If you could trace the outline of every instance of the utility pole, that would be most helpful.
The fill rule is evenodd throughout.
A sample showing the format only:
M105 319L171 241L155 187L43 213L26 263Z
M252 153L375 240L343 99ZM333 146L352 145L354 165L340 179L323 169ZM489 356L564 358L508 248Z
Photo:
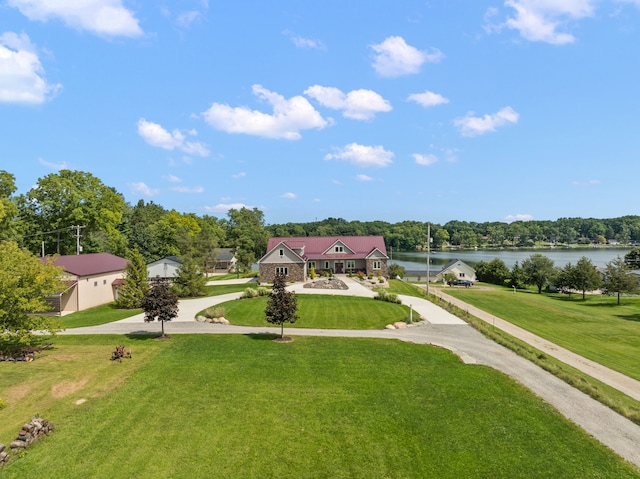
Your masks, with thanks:
M75 226L70 226L71 229L75 228L76 230L76 234L74 235L76 238L76 254L79 255L82 248L80 245L80 239L81 235L80 234L80 230L81 228L85 228L85 226L77 225Z

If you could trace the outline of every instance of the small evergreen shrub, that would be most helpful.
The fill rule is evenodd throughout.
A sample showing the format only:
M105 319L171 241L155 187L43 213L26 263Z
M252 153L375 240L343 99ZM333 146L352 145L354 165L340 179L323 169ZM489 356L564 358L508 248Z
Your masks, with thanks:
M6 406L6 405L5 401L1 398L0 399L0 410L4 409Z

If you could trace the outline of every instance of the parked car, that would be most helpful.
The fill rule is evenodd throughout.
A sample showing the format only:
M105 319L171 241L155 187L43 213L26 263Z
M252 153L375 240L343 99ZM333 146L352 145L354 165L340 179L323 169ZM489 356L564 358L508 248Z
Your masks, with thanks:
M466 280L460 279L453 282L454 287L455 286L460 286L471 287L473 284L473 282L469 280Z

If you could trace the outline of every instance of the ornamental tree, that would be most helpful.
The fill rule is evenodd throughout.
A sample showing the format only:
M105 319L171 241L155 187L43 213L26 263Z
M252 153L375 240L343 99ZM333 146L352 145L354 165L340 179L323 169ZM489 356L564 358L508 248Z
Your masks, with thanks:
M170 321L178 316L178 296L171 291L169 281L163 278L152 279L151 287L143 299L141 305L144 311L144 318L145 322L152 322L156 320L160 321L162 326L162 337L165 337L164 324L165 321Z
M267 322L281 326L281 334L280 339L284 338L283 330L285 322L294 323L298 318L297 313L297 299L293 293L285 289L286 283L284 274L277 273L274 279L271 294L266 306L265 313Z

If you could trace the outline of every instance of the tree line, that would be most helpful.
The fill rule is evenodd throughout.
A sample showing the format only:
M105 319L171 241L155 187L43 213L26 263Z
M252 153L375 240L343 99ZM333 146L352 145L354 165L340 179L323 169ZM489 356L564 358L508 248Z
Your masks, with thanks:
M384 237L387 248L399 251L414 251L424 249L427 243L427 226L431 229L432 247L474 247L531 246L544 243L551 244L600 243L640 244L640 216L626 216L609 219L577 218L561 218L555 221L473 222L453 220L443 224L406 220L394 223L382 221L350 221L340 218L328 218L320 221L266 225L263 212L256 208L230 209L225 218L168 210L152 201L129 204L119 192L88 172L64 170L44 176L27 193L16 195L15 176L0 169L0 240L12 240L35 255L74 254L82 247L82 252L108 252L130 259L134 250L139 252L147 263L168 256L178 256L192 259L203 271L215 267L217 250L221 248L233 248L241 268L247 269L266 252L268 238L272 236L355 236L378 235Z
M476 277L479 281L512 287L516 290L528 286L535 286L540 294L545 287L568 295L578 291L584 300L587 292L591 291L600 290L603 294L616 295L618 304L622 294L636 294L640 289L640 278L631 272L640 268L640 247L635 247L623 257L619 256L606 264L604 270L598 270L589 258L583 256L575 264L569 263L562 268L555 267L553 260L542 254L536 253L531 255L519 265L517 261L510 271L501 259L496 258L488 262L482 261L475 264Z

